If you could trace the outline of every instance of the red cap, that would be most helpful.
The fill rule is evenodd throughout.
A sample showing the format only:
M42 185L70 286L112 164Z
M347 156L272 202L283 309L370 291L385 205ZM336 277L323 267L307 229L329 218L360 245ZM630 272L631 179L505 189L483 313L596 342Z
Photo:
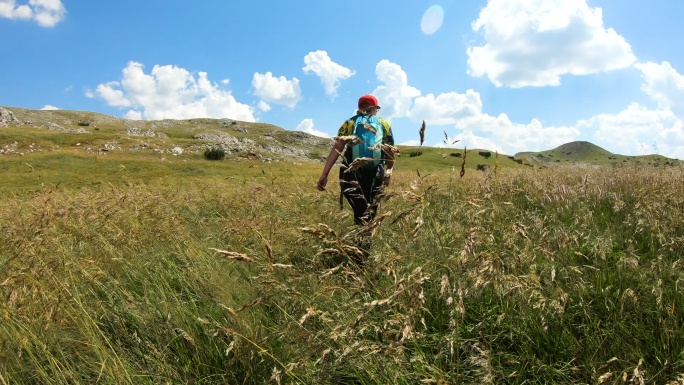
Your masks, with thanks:
M362 110L367 108L370 107L379 107L379 104L377 99L375 96L368 94L361 96L358 102L358 109Z

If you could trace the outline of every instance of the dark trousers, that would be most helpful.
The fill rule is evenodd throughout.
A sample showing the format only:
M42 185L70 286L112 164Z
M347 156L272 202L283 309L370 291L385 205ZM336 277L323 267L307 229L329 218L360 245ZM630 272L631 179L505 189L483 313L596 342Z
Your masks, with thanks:
M377 212L378 202L378 196L382 190L384 175L384 165L381 164L376 167L360 168L346 172L343 166L340 170L340 185L342 194L353 208L354 212L354 220L356 224L363 225L370 222L374 219Z

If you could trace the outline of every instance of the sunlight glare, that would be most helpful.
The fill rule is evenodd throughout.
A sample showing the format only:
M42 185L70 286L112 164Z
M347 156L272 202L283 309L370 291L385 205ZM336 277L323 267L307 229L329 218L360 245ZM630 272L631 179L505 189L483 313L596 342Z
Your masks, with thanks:
M423 15L421 21L421 31L427 35L433 34L439 30L442 24L444 16L444 12L442 7L438 5L433 5L428 8Z

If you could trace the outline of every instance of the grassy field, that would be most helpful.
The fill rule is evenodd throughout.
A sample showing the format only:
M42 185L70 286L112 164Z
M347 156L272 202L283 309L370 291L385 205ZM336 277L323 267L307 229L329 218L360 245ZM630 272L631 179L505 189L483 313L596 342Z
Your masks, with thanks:
M87 133L59 132L37 127L3 127L0 135L0 384L543 384L684 384L684 262L679 261L684 252L684 166L656 157L641 157L636 161L577 144L542 153L547 158L573 160L532 164L510 156L484 153L452 149L405 147L376 221L364 228L354 227L350 209L339 210L335 169L326 193L314 189L328 144L317 142L304 159L238 152L222 161L207 161L201 155L208 143L194 138L194 133L225 132L260 143L301 143L308 138L261 124L220 127L217 120L138 122L143 127L166 135L143 138L124 134L129 122L101 115L77 112L16 110L21 120L43 125L53 122L71 130L85 127ZM371 236L373 246L364 270L349 262L358 252L359 241ZM603 159L600 166L583 164L592 156ZM169 150L176 146L186 151L175 156Z
M684 262L684 196L681 189L683 168L642 166L548 169L497 166L495 158L488 172L470 170L460 179L459 159L441 158L438 149L410 159L405 150L377 220L363 231L373 235L373 247L365 270L345 262L354 254L358 232L347 208L340 212L335 183L327 193L313 188L321 167L320 163L208 162L198 157L163 161L121 153L102 156L63 150L0 158L3 179L0 209L0 384L267 384L485 384L597 384L684 384ZM429 157L453 162L438 167Z

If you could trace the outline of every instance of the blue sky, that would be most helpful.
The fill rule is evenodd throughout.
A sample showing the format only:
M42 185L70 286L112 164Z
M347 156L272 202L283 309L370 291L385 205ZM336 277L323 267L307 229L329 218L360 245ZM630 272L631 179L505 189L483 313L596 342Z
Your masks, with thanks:
M234 1L132 1L0 0L0 35L4 44L0 66L0 105L36 109L63 109L99 112L134 119L182 119L205 117L258 121L324 136L334 136L343 120L353 115L358 98L367 92L377 96L399 144L417 144L421 121L428 123L425 145L444 146L444 134L458 142L453 146L497 150L505 154L549 149L573 140L588 140L615 153L626 155L660 154L684 160L684 28L679 18L684 12L684 3L667 0L529 0L356 1L270 0Z

